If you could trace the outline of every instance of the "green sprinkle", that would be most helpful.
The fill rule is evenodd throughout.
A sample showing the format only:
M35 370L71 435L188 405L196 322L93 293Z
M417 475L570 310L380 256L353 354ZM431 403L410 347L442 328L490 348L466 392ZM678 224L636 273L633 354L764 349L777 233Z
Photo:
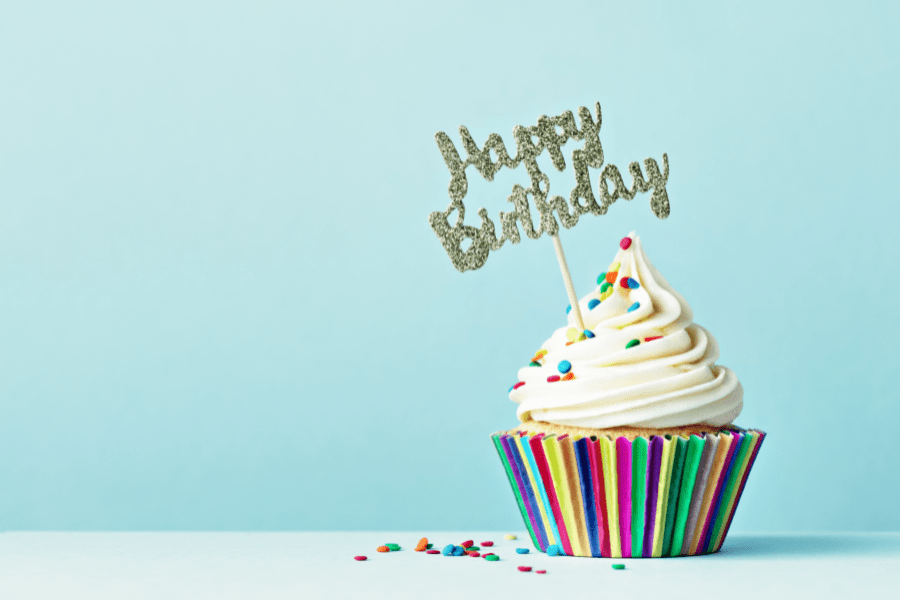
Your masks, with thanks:
M532 361L529 366L534 367L538 367L542 366L539 362L533 361Z
M499 560L499 556L493 554L491 555L483 557L488 561L497 561Z
M623 564L618 563L612 565L612 568L616 570L621 570L625 569L625 565Z
M427 543L427 548L425 549L432 549L433 545L434 544L429 543L428 545Z
M471 546L465 549L468 551L479 551L481 547L477 546Z
M389 544L384 544L392 551L398 551L402 548L397 544L393 543L387 543Z
M627 349L636 346L640 344L640 341L636 339L632 339L627 343L625 348Z
M600 285L604 282L605 282L606 276L606 272L602 272L598 277L597 280L597 284Z
M604 282L601 286L600 290L601 294L605 292L612 287L612 284L608 283L609 282Z

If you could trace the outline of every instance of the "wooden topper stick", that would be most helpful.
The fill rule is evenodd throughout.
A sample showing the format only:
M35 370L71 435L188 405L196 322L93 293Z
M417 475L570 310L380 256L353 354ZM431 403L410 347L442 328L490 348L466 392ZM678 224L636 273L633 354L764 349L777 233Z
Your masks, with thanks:
M572 312L574 312L576 322L580 333L585 330L583 319L571 276L567 264L558 234L551 236L553 241L554 246L570 302Z

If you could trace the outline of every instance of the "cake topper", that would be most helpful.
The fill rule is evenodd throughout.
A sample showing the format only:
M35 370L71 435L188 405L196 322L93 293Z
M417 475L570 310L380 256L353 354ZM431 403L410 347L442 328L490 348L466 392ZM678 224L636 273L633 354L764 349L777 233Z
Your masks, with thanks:
M619 169L613 163L603 166L604 158L599 136L602 119L600 104L595 103L596 122L587 107L579 107L580 130L576 125L574 114L568 110L556 117L539 116L536 126L515 126L512 131L516 144L516 156L511 158L501 137L493 132L480 150L465 126L459 126L460 139L468 157L463 161L449 136L443 132L435 133L435 139L451 175L448 191L451 201L446 210L429 214L429 223L444 247L454 267L461 272L482 268L491 251L499 250L508 239L514 244L520 243L519 223L529 238L536 239L546 232L552 238L575 318L580 328L585 329L558 235L560 222L566 229L574 227L582 214L603 215L618 198L633 199L637 193L652 191L649 204L658 218L669 216L669 203L666 187L669 171L668 158L664 152L662 173L654 158L644 159L645 177L638 162L632 162L628 169L632 177L631 188L626 187ZM489 182L503 166L514 170L523 161L532 184L527 189L516 183L507 201L513 204L514 210L500 213L501 235L497 237L495 225L484 208L477 211L482 223L478 228L465 224L465 206L463 201L468 189L466 170L471 164ZM573 151L571 156L576 182L567 201L559 194L549 198L550 178L539 169L537 159L546 149L557 172L565 170L566 164L561 148L570 140L584 141L583 147ZM598 182L600 202L595 198L588 168L602 169ZM533 199L540 221L535 229L528 197ZM450 225L450 217L456 211L456 224ZM471 242L467 249L462 248L467 239ZM492 161L491 151L497 159Z

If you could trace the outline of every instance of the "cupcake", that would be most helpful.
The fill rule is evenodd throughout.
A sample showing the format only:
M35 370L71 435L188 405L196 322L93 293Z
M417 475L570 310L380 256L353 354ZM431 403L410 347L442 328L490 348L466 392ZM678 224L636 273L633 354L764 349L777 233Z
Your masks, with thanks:
M707 330L694 323L691 308L645 257L640 238L633 233L621 240L619 251L605 272L599 274L597 288L579 301L584 328L570 311L567 325L555 331L519 372L518 381L510 390L510 399L518 404L519 426L492 436L535 547L552 554L598 557L658 557L706 554L720 550L748 476L766 433L733 426L743 406L743 388L732 370L715 363L719 355L717 342Z

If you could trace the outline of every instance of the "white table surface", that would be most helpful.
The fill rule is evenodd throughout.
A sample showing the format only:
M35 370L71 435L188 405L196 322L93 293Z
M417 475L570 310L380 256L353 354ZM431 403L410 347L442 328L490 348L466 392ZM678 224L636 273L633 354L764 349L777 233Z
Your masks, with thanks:
M900 533L836 534L730 534L721 553L709 556L666 559L601 559L550 557L535 551L524 531L515 542L502 539L506 532L443 532L426 534L438 549L451 542L493 540L501 560L494 563L471 557L447 557L414 552L419 532L153 533L82 533L0 532L0 597L4 600L53 598L99 600L175 599L361 598L365 599L515 597L637 598L636 594L665 593L667 598L721 597L726 598L900 598ZM399 543L403 550L386 554L374 551L378 544ZM546 574L518 572L519 564L547 570ZM515 547L532 548L528 556L515 554ZM626 570L612 570L612 563L625 563ZM355 562L354 555L367 555L367 562Z

